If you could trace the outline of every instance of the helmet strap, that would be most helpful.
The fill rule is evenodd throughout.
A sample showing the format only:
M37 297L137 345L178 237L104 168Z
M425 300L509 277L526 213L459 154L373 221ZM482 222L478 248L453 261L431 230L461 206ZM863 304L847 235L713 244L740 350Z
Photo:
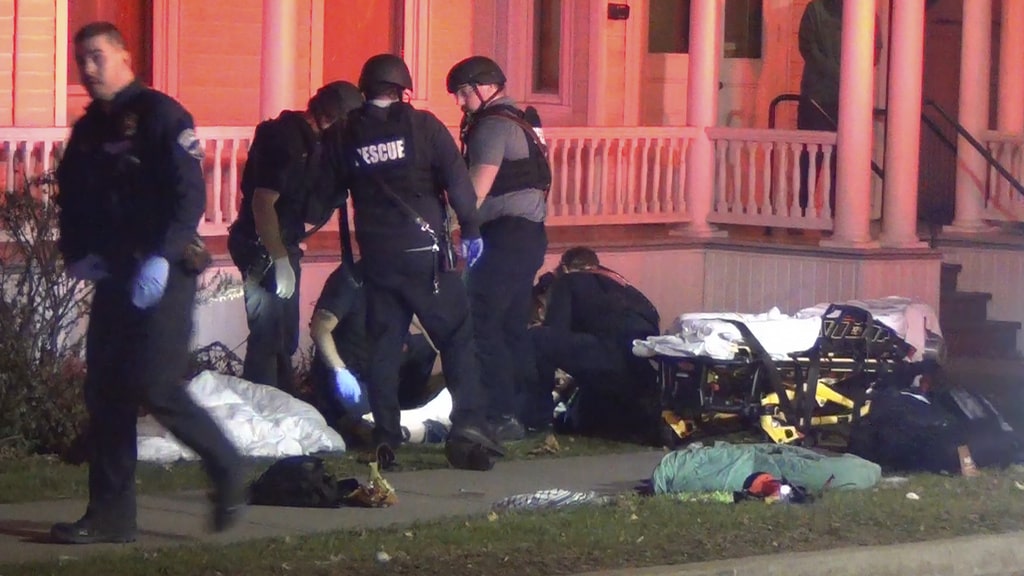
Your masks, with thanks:
M497 90L493 93L488 98L484 98L481 93L479 89L479 84L472 84L473 89L475 94L481 102L480 108L484 108L492 101L500 97L502 90Z

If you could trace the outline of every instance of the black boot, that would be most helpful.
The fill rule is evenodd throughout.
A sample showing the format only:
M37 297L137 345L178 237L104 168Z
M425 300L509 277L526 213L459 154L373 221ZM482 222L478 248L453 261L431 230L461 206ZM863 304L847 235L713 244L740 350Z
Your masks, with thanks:
M488 434L479 427L471 425L454 425L450 431L448 437L449 441L453 440L459 440L475 444L483 448L489 453L495 456L505 457L506 453L499 440Z
M121 543L127 543L136 541L136 527L122 528L114 528L103 526L86 516L73 523L58 523L53 525L50 532L51 540L56 543L67 544Z
M494 462L487 450L478 444L459 438L449 438L445 444L445 451L446 459L453 468L466 470L487 471L493 468Z

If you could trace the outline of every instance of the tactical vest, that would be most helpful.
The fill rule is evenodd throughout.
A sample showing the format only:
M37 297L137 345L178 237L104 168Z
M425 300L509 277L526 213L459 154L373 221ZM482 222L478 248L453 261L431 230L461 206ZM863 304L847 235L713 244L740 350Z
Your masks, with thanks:
M525 112L511 105L499 104L486 107L468 117L468 123L463 127L461 137L464 156L469 163L467 145L473 132L483 119L493 117L502 118L517 124L524 132L528 143L529 157L517 160L503 159L488 196L498 196L512 192L528 189L536 189L547 192L551 185L552 179L551 169L547 157L547 150L532 126L525 120Z
M351 169L349 186L354 203L357 238L366 238L367 233L394 237L390 243L401 244L405 238L422 244L426 237L383 188L386 187L435 228L439 229L442 210L441 191L432 173L429 153L414 130L413 121L414 109L408 104L397 102L385 109L386 116L381 118L370 104L350 115L346 128L345 155Z

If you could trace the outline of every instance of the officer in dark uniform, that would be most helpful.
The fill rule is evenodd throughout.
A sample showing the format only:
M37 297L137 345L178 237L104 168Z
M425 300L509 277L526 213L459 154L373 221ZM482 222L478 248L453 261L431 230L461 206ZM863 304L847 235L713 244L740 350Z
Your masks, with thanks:
M639 358L632 354L632 341L659 334L659 313L647 298L620 275L600 264L597 254L587 247L574 247L563 254L558 272L549 289L543 324L531 329L541 386L533 391L529 421L550 421L552 412L552 389L557 367L573 376L578 388L570 407L570 429L576 432L646 442L656 442L660 415L659 395L655 372L647 359Z
M352 83L339 81L325 85L310 99L305 111L284 110L277 118L263 122L256 129L241 181L242 200L238 218L229 231L228 247L233 260L245 279L244 294L249 333L242 377L247 380L292 392L293 378L291 359L299 345L300 261L302 254L299 244L305 237L307 201L320 195L316 187L325 185L321 178L320 141L322 132L362 103L362 95Z
M449 250L446 228L446 197L460 224L464 246L470 264L484 251L478 228L475 196L465 165L447 128L432 113L417 110L403 101L404 91L413 89L411 75L405 63L398 56L383 54L372 57L364 64L358 83L368 102L348 117L343 144L330 158L341 188L347 188L353 198L355 235L359 245L367 292L368 331L373 351L368 373L369 399L375 423L374 440L396 447L402 442L398 394L400 361L403 341L414 313L440 352L446 381L453 397L452 428L445 448L450 464L459 468L490 469L490 456L503 454L501 447L487 434L479 371L473 343L471 319L464 286L447 255Z
M204 155L190 115L176 100L136 82L122 35L113 24L98 21L82 27L73 38L81 81L93 100L74 128L57 171L60 239L58 245L72 277L96 283L88 327L85 392L92 444L89 472L89 503L85 516L76 522L54 524L50 535L60 543L131 542L136 536L135 477L138 409L141 405L182 442L201 456L214 487L213 529L224 530L234 523L244 501L244 481L237 451L208 413L194 403L182 382L186 374L197 275L206 264L196 231L205 209L206 194L201 162Z
M370 349L366 329L366 296L360 262L351 266L342 263L328 278L317 302L310 324L310 333L316 348L311 373L319 409L329 424L333 425L348 439L358 441L363 422L362 416L370 412L366 380L370 358ZM399 405L402 410L418 408L435 398L443 386L431 389L430 381L437 354L428 338L422 333L407 333L403 345L398 392Z
M488 393L488 418L498 440L519 440L526 433L514 410L517 390L531 380L529 354L531 345L527 331L531 313L533 281L543 262L547 247L545 226L546 194L552 180L543 141L539 135L540 119L532 107L523 112L504 91L506 77L496 62L483 56L472 56L457 63L447 75L447 88L464 112L462 136L463 150L479 203L481 235L487 250L468 272L468 283L475 336L482 377Z

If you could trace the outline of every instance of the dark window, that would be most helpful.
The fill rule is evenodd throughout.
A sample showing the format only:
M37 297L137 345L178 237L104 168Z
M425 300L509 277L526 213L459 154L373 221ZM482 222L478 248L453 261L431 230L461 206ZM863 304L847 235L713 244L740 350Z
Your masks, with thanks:
M561 34L561 0L534 0L533 45L533 72L532 87L534 93L543 93L558 94L560 86Z
M726 0L725 5L724 40L723 53L724 58L761 58L762 50L762 8L763 0ZM690 0L650 0L648 53L689 53Z
M688 53L689 43L690 13L690 0L651 0L649 7L649 53Z
M762 52L762 0L726 0L725 7L724 58L739 58L760 59Z

